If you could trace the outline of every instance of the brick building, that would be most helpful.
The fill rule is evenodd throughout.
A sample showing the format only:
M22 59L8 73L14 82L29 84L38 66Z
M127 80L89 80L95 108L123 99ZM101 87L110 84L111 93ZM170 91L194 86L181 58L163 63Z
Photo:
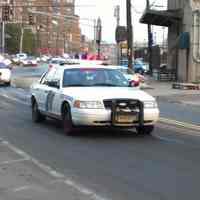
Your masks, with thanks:
M27 1L21 0L10 0L10 5L13 10L12 22L16 23L17 22L24 25L22 27L31 29L36 36L37 45L38 49L41 53L60 54L64 52L75 52L73 51L79 52L81 44L81 31L79 25L79 16L75 15L75 0L25 0ZM34 25L30 26L29 23L29 17L31 14L33 17Z
M36 28L37 34L39 39L38 44L39 47L43 53L60 54L64 52L68 52L68 53L76 51L80 52L81 35L81 31L79 25L79 17L76 15L74 10L75 6L75 0L36 0L35 4L40 5L36 9L40 12L48 13L48 15L39 14L35 13L36 19ZM42 5L47 5L47 7L42 7Z

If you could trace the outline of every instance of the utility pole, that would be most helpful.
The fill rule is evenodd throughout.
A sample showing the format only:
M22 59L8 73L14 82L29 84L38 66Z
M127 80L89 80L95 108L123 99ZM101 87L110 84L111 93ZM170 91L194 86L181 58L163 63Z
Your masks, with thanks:
M1 16L2 20L2 24L0 25L2 25L1 42L2 53L4 54L5 52L5 23L10 20L10 4L9 6L10 1L8 0L4 3L6 4L2 6L2 18Z
M98 18L97 23L97 31L96 29L97 34L96 38L96 42L98 46L98 59L100 59L101 50L101 46L102 32L102 25L101 20L102 19Z
M96 24L96 19L93 20L94 26L94 39L93 44L94 52L96 52L96 27L97 29Z
M20 41L20 45L19 52L22 53L23 51L23 44L24 32L24 28L22 24L21 27L21 32Z
M132 64L133 60L132 62L133 52L133 40L132 25L132 21L131 6L131 0L126 0L127 14L127 42L128 48L127 52L128 64L128 68L132 69Z
M151 76L153 71L152 66L152 51L153 37L151 29L151 25L149 23L148 26L148 45L149 59L149 71ZM150 9L150 5L149 0L146 0L146 9L148 10Z
M2 54L6 53L5 52L5 23L3 20L2 25Z
M120 7L118 4L115 8L114 15L115 18L116 16L117 27L121 26L120 25ZM118 66L120 63L120 44L121 43L117 42L117 62Z

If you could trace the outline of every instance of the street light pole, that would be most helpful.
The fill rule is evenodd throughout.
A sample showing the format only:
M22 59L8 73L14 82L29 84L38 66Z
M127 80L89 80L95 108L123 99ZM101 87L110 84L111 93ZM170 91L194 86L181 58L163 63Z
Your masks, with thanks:
M127 53L128 63L128 68L132 69L132 64L133 60L132 62L133 52L133 40L132 25L132 21L131 6L131 0L126 0L127 16L127 41L128 49Z
M117 29L120 25L120 7L118 4L115 8L114 15L116 17L117 27ZM121 58L120 53L120 42L117 42L117 63L119 66L120 62L120 56Z
M23 51L23 44L24 32L24 28L22 24L21 27L21 32L20 41L20 45L19 52L22 53Z
M94 39L93 44L94 52L96 52L96 19L93 20L94 26Z
M6 22L2 21L2 52L4 55L5 51L5 23Z
M102 34L101 36L102 32L102 27L101 20L102 19L98 18L97 23L97 32L96 30L97 33L96 40L98 47L98 59L100 59L100 58L101 48L100 50L101 46L101 40Z
M151 26L152 25L148 24L148 45L149 59L149 72L151 76L153 72L152 65L152 35ZM146 9L149 10L150 9L150 5L149 0L146 0Z

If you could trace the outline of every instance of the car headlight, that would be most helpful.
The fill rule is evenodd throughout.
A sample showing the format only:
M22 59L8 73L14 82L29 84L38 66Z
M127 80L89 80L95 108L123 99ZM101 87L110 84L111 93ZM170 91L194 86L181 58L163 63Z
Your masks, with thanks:
M74 106L75 108L84 109L103 109L104 107L103 103L100 101L80 101L78 100L74 102Z
M158 105L156 101L145 101L144 104L144 108L148 108L146 109L151 108L149 109L154 108L158 108Z

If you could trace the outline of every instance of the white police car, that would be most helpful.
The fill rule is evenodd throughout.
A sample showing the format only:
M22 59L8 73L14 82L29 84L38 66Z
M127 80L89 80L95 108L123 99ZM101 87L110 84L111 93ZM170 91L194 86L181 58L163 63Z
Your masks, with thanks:
M41 77L40 81L31 86L31 91L32 95L31 99L32 105L32 118L34 122L41 122L47 117L58 119L63 121L64 132L67 134L72 133L76 127L87 126L97 126L120 127L135 127L138 133L150 134L153 131L154 125L158 120L159 116L159 110L156 102L154 98L141 90L131 87L128 81L123 74L111 66L93 65L68 65L60 67L55 67L50 70Z

